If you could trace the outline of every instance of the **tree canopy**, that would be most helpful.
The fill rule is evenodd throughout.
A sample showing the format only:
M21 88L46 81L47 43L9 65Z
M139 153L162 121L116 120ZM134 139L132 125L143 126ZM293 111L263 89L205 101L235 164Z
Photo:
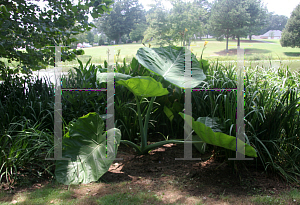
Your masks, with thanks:
M139 23L135 25L135 29L132 30L129 35L131 40L136 41L143 40L144 36L144 32L145 32L148 26L146 23Z
M288 20L285 29L283 30L280 42L282 47L293 47L291 48L298 47L299 49L300 45L300 3L293 11L290 18Z
M261 0L216 0L212 8L210 20L210 28L215 37L225 36L227 41L226 46L226 51L228 51L228 39L231 37L238 37L238 47L240 44L240 37L245 37L252 34L257 32L265 23L266 9L261 4Z
M200 36L204 36L205 32L204 22L207 16L207 12L203 7L203 5L199 2L184 2L180 0L172 0L171 2L173 6L173 7L170 12L170 19L172 27L171 29L172 37L173 41L177 42L179 40L184 41L182 42L191 40L194 36L196 34Z
M138 0L118 0L113 4L112 11L108 14L103 15L100 19L95 19L95 24L99 26L97 26L99 32L104 33L108 37L116 41L116 42L120 42L121 38L124 34L129 35L130 32L135 29L135 25L139 23L145 22L145 14L142 5L138 3Z
M158 45L162 46L165 44L171 44L170 39L171 41L171 35L170 31L171 29L171 25L169 17L169 13L159 1L156 1L156 3L149 6L153 7L147 12L146 19L148 26L147 30L144 33L144 38L143 42L148 41L146 40L154 39L154 43Z
M206 29L204 24L208 17L208 11L205 6L208 1L203 1L185 2L181 0L170 0L173 7L172 9L168 10L164 8L160 1L155 4L151 4L152 8L148 12L147 17L146 15L148 25L149 25L145 33L144 41L153 38L156 45L162 45L167 44L171 45L180 41L183 43L192 39L195 35L202 36L206 33Z
M0 25L1 29L0 36L0 57L6 58L10 61L18 61L23 64L22 71L29 71L28 67L32 70L37 70L42 68L46 65L54 65L54 57L55 51L53 47L46 46L56 46L61 45L68 46L77 39L71 37L72 33L74 35L90 30L94 25L88 22L88 13L94 18L100 17L105 12L110 12L109 6L113 3L111 0L93 0L79 1L76 5L70 0L59 1L55 0L50 0L44 1L46 7L43 8L33 3L38 1L14 0L9 1L5 0L0 0ZM62 51L62 61L75 59L76 51L65 48ZM20 48L26 48L26 52L19 51Z

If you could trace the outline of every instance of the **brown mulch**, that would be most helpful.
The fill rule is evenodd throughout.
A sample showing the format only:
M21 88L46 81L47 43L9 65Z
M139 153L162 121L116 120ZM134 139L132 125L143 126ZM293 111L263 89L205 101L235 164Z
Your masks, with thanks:
M117 158L123 158L123 160L115 160L110 167L109 171L102 176L99 183L92 183L84 185L75 185L70 189L73 193L72 197L79 200L84 199L87 195L99 198L106 195L117 193L127 193L136 194L141 191L145 192L150 191L162 197L162 201L156 204L168 204L174 202L184 204L196 204L193 200L201 198L207 204L227 204L222 197L226 196L230 196L231 204L254 204L246 202L248 197L255 195L278 195L283 192L290 190L294 187L299 189L299 186L288 184L282 180L277 176L269 176L265 174L263 169L255 166L255 163L246 162L247 166L244 166L244 161L238 161L235 167L227 160L221 161L219 157L210 153L200 154L194 147L192 151L193 158L201 158L201 160L175 160L175 158L184 158L184 144L168 144L151 151L148 155L137 156L132 148L122 144L118 148ZM26 191L31 191L42 188L48 184L51 185L51 179L46 181L37 183L30 187L16 188L11 192L12 194L19 193ZM67 190L69 186L63 185L52 185L52 187ZM4 201L12 201L14 195L8 195ZM81 204L95 204L90 201L85 201Z
M242 163L238 163L237 173L235 170L226 160L224 163L219 162L215 159L213 157L207 160L175 160L175 158L184 158L184 145L169 144L151 151L149 155L135 156L133 149L124 145L119 146L117 158L123 158L123 160L115 161L107 173L102 178L108 182L112 182L131 181L135 183L139 183L139 179L142 178L150 179L161 183L167 178L164 176L172 176L181 179L186 178L190 179L191 183L201 185L200 187L192 186L187 190L191 196L195 196L209 194L220 194L224 193L238 196L253 192L253 194L257 194L257 191L264 192L271 191L276 194L290 187L289 185L275 176L271 177L266 175L262 170L253 166L243 166ZM211 154L202 155L193 147L193 158L208 158Z

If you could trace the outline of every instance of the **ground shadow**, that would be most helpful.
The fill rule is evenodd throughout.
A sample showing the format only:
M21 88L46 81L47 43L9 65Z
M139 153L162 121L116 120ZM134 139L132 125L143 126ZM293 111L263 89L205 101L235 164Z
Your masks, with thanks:
M271 50L265 49L261 49L249 48L245 48L244 53L250 55L260 53L271 53ZM227 53L225 48L224 50L217 52L215 52L216 54L220 56L233 55L237 55L237 49L229 49Z
M168 183L172 177L179 178L181 181L186 180L186 184L190 187L185 190L187 192L192 196L199 196L202 194L221 194L226 188L226 193L238 196L250 194L248 193L259 188L262 192L275 187L278 190L283 189L285 183L278 183L278 178L275 177L277 180L262 173L262 167L257 167L250 165L246 168L239 163L238 174L230 164L216 161L212 159L207 159L211 155L202 155L193 148L193 158L201 158L204 160L175 160L175 158L184 158L184 145L169 144L152 151L148 155L136 156L131 148L121 144L118 151L118 157L125 159L121 161L115 161L116 165L111 167L108 172L101 178L109 183L116 182L125 182L125 181L141 185L150 186L151 182L158 185Z
M240 40L240 43L272 43L274 42L267 41L253 40ZM237 40L229 40L230 43L235 42L237 43Z
M283 53L287 56L296 57L300 56L300 52L285 52Z

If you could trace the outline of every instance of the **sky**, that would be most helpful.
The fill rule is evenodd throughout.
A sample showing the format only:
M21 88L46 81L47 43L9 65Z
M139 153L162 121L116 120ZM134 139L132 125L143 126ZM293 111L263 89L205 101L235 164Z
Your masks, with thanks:
M262 3L267 6L267 8L269 12L273 12L276 14L280 15L284 15L288 17L290 17L291 13L300 2L299 0L287 0L283 1L279 0L262 0ZM143 4L144 7L147 11L150 7L147 6L148 4L153 2L154 4L154 1L148 0L139 0L140 3ZM169 2L163 1L164 2L163 5L168 9L172 7L172 6ZM213 0L209 0L209 2L213 2Z
M289 18L292 12L300 2L299 0L287 0L283 1L279 0L261 0L264 5L266 5L269 12L273 12L276 14L280 15L284 15L288 17ZM148 5L156 2L153 0L139 0L140 3L144 6L145 10L151 9L150 8ZM171 3L166 0L161 0L166 9L168 9L172 8L172 7ZM44 5L44 2L42 1L38 2L34 2L41 6ZM89 17L89 21L92 21L92 17ZM213 0L208 0L209 2L213 2ZM75 0L73 1L77 1L79 0ZM187 0L185 1L189 1L191 0Z

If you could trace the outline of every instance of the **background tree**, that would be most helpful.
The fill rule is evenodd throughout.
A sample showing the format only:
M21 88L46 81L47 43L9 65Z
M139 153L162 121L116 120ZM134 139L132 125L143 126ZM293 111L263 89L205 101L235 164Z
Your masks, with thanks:
M246 28L247 30L247 35L248 35L250 40L252 40L252 35L260 35L259 31L260 32L262 28L266 27L268 20L267 12L267 8L261 3L261 0L251 0L249 5L247 9L246 9L250 14L249 24L251 24Z
M98 31L105 33L109 38L114 40L120 43L122 35L128 35L135 28L135 24L140 23L146 20L145 17L145 13L141 4L139 4L137 0L118 0L113 4L112 11L108 14L104 15L100 18L95 20L98 27Z
M268 14L267 12L266 22L266 26L261 29L258 33L257 35L262 35L271 30L278 30L283 31L283 29L284 29L288 19L288 17L284 15L279 15L272 13L274 12L269 12Z
M94 34L90 31L88 31L86 37L86 38L89 43L89 44L93 45L94 41Z
M85 32L86 33L82 33L72 36L77 39L76 43L78 44L79 43L87 42L87 33Z
M194 2L184 2L181 0L171 0L170 3L171 1L173 7L170 12L170 21L172 26L171 29L172 36L171 37L175 43L179 40L184 41L192 39L196 34L200 36L202 36L205 34L205 30L203 20L206 16L206 11L202 8L202 4Z
M144 37L144 33L147 29L148 25L145 23L141 23L139 24L140 23L136 24L135 29L131 31L129 35L131 40L133 41L137 41L141 40L142 41Z
M201 15L199 20L203 23L205 35L207 36L212 34L209 29L209 19L211 15L211 9L213 4L209 2L206 0L194 0L194 4L198 5L199 6L205 10L204 15ZM201 41L201 37L202 37L199 32L198 37L199 35L200 39Z
M261 4L260 0L216 0L212 8L212 11L210 21L210 27L217 38L223 35L226 37L226 52L228 52L228 41L229 37L237 37L237 46L240 46L240 37L245 37L250 34L257 31L260 27L264 25L264 19L266 10Z
M145 34L143 41L144 43L149 40L154 39L152 44L163 46L166 44L172 44L171 41L171 25L169 17L169 11L164 8L160 1L155 1L155 4L150 5L152 8L147 12L146 19L148 26L148 27L144 34Z
M223 36L225 36L226 40L226 52L228 52L228 39L233 36L233 32L235 28L235 18L234 13L232 13L235 9L232 7L235 6L229 3L233 3L229 0L218 0L214 2L214 3L211 10L211 15L209 21L209 28L215 37L219 38Z
M72 33L74 35L90 30L93 26L93 23L88 23L88 18L87 14L91 14L95 18L99 17L105 12L110 11L109 7L113 2L110 0L95 0L79 1L76 5L70 0L61 1L53 0L49 0L45 1L47 8L42 9L32 1L20 0L0 0L0 25L1 29L0 36L0 57L9 59L11 61L18 61L23 64L22 71L29 72L28 67L33 70L37 70L43 68L47 65L54 65L54 58L55 50L45 46L63 45L68 46L77 39L71 37ZM62 51L62 60L73 60L76 56L76 51L65 48ZM26 52L22 52L17 49L26 47Z
M288 20L285 29L283 30L280 42L282 47L292 47L292 48L296 47L300 47L300 3L293 11L290 18Z
M261 0L232 0L238 11L235 16L236 20L235 26L236 26L233 32L234 36L237 37L237 46L240 46L240 37L246 37L249 35L257 34L258 30L260 30L266 23L266 15L267 9L261 4Z

